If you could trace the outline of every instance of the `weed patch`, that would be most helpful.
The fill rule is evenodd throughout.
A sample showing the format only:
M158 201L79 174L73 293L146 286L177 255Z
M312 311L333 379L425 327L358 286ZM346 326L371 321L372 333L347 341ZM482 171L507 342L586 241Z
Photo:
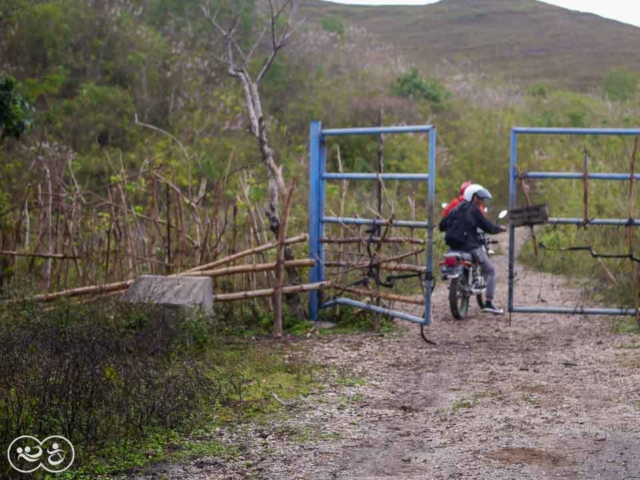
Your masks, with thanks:
M611 322L611 329L613 333L624 334L640 334L640 324L637 323L634 318L630 317L624 317L626 318L616 319Z
M367 312L358 312L351 308L341 308L338 315L338 309L331 312L323 312L322 320L336 323L337 327L329 329L324 329L320 330L320 335L351 334L372 331L375 316ZM385 317L381 318L381 325L380 332L385 333L391 332L395 327L393 321Z
M474 407L473 406L473 402L470 400L460 400L453 403L452 410L454 412L456 412L462 409L466 409Z
M348 387L363 386L366 384L366 380L362 378L358 377L354 377L344 376L346 377L341 377L337 380L339 385Z
M530 395L523 395L522 397L522 401L530 405L535 406L539 406L539 400L536 398Z

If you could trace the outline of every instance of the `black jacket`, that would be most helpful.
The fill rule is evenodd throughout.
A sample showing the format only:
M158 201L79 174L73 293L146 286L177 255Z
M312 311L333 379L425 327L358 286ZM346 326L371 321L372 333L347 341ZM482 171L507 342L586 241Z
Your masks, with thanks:
M439 227L440 231L446 232L445 241L451 249L467 252L470 252L484 245L483 240L478 230L479 229L489 234L496 234L504 231L504 229L488 220L482 213L477 205L472 202L463 202L451 212L440 222Z

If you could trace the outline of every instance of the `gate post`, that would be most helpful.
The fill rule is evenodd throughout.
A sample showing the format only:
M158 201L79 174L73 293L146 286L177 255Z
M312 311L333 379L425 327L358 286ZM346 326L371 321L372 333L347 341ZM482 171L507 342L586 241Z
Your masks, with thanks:
M516 208L517 171L517 132L513 129L511 133L510 156L509 203L510 212ZM508 276L508 312L513 312L514 302L515 263L515 226L510 221L509 230L509 253Z
M315 265L311 268L310 277L310 283L317 283L324 279L322 251L321 248L323 205L322 187L323 183L321 177L323 168L321 168L321 121L312 121L310 129L310 159L309 172L310 176L309 185L310 192L309 199L309 257L315 261ZM315 322L318 321L320 298L319 291L314 290L309 293L309 319Z
M434 282L433 267L433 253L435 210L436 161L436 131L433 127L429 132L429 170L428 193L428 227L426 276L424 326L429 326L431 322L432 304L432 290Z

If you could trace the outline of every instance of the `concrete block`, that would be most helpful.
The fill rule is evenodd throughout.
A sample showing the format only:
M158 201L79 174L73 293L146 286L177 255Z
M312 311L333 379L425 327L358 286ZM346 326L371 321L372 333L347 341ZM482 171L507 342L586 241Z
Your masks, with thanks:
M139 276L124 294L124 301L135 303L150 303L165 306L182 308L191 307L199 307L207 314L213 314L213 279L206 277L190 277L186 276L176 277L170 277L150 275Z

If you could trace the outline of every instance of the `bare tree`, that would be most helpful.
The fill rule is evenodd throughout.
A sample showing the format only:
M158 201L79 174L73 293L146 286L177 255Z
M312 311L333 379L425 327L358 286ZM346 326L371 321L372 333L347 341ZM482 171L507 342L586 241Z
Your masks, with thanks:
M215 58L226 65L228 74L239 81L242 87L249 121L249 131L257 141L262 160L267 170L269 182L269 219L273 216L278 217L277 209L280 196L285 196L286 188L281 168L276 161L268 137L268 124L263 109L259 88L261 82L273 64L279 53L288 43L295 32L305 21L299 23L293 28L291 18L297 8L293 0L268 0L269 10L265 24L250 49L243 49L237 37L240 24L240 15L233 16L228 27L223 26L218 20L219 12L229 3L223 1L214 13L206 6L202 7L204 13L224 41L224 52ZM256 52L268 49L268 53L258 72L250 71L250 63Z
M287 190L282 171L275 158L274 151L269 142L268 123L263 110L260 92L260 85L282 49L286 47L295 32L304 24L305 19L295 24L292 19L298 7L294 0L266 0L267 8L259 29L255 33L255 40L250 48L242 46L239 37L241 18L239 14L225 15L226 21L221 20L222 13L228 13L232 2L224 1L217 2L217 7L214 12L210 3L202 7L203 13L213 26L216 34L223 40L223 51L215 57L226 66L228 74L239 81L242 87L249 121L249 131L257 141L262 161L266 168L268 177L269 202L266 211L272 233L277 239L281 226L280 214L278 208L280 197L284 198ZM296 269L292 269L287 272L289 284L300 284L300 279ZM252 70L251 61L256 54L264 54L265 58L258 69ZM290 306L294 308L297 315L301 314L299 302L289 299ZM295 257L288 246L285 250L285 259L290 260Z

